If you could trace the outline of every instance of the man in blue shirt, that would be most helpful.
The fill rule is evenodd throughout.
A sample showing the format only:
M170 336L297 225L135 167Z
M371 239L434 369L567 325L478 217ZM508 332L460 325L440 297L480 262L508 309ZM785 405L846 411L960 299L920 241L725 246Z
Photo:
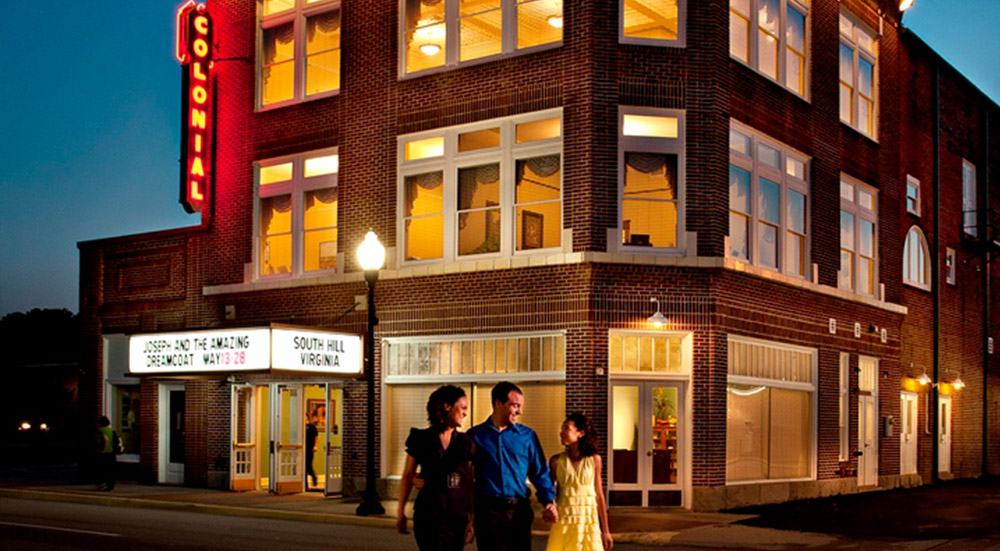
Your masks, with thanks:
M500 382L490 392L494 410L489 419L469 430L476 447L474 459L475 479L475 504L474 527L479 551L528 551L531 547L531 528L534 518L530 503L530 490L527 485L528 478L534 484L539 502L545 506L544 519L549 522L556 522L555 492L548 465L538 437L532 429L516 422L523 406L523 392L511 382Z

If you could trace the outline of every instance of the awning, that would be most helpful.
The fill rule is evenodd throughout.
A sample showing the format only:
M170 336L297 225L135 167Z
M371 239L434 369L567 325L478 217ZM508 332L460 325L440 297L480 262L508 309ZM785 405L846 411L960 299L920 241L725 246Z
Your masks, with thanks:
M129 373L133 375L166 374L188 374L283 371L343 376L360 376L363 372L362 339L360 335L325 331L312 328L273 324L272 326L130 335L129 340Z

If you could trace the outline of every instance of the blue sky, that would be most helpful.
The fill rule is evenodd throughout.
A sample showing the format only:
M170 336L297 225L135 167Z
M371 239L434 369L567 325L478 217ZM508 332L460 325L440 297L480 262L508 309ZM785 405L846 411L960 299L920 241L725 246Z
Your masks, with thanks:
M180 2L144 1L101 5L88 2L5 2L0 24L0 162L0 249L4 262L0 263L0 315L37 308L78 308L79 255L76 245L79 241L194 225L200 220L185 213L177 201L179 181L178 163L180 136L180 68L172 57L174 11ZM918 0L903 21L990 97L1000 103L1000 0Z

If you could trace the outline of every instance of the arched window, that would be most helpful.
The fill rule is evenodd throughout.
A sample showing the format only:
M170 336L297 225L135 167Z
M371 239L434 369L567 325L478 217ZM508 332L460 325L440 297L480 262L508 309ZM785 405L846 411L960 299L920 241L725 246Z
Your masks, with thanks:
M903 255L903 279L904 283L926 290L930 290L930 256L926 238L918 226L913 226L908 232L905 241Z

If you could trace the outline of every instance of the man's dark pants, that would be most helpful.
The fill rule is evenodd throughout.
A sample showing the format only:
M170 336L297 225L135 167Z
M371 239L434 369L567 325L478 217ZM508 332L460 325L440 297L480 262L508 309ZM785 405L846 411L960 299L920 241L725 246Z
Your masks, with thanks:
M534 515L528 499L510 500L476 496L474 526L478 551L528 551L531 547L531 531Z

